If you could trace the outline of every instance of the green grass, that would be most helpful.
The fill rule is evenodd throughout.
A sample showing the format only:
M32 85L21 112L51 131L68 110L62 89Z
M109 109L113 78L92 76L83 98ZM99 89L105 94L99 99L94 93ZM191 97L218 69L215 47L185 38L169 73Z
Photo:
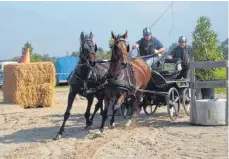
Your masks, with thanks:
M216 79L219 80L217 79L221 80L225 80L226 78L226 68L219 68L215 74L216 74ZM215 88L216 93L225 93L226 92L226 88Z
M54 88L68 88L69 87L67 83L62 83L57 86Z

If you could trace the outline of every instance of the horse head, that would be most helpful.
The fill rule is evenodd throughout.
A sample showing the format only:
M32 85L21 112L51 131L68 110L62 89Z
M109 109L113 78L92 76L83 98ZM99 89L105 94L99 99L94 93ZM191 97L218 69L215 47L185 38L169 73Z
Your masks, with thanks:
M80 49L80 59L85 62L87 62L87 61L91 63L94 63L95 59L95 54L97 50L97 46L93 41L93 35L91 31L89 36L86 34L85 36L83 31L82 33L81 31L80 40L81 44Z
M115 62L120 62L126 64L128 61L129 45L126 40L128 34L127 30L125 34L121 35L115 35L112 30L111 34L114 41L114 43L112 47L112 54L111 61L117 63Z

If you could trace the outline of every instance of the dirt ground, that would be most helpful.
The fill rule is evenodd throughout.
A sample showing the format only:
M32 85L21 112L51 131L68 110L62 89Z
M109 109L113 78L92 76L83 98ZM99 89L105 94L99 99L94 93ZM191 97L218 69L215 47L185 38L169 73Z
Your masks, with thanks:
M182 107L180 118L175 122L171 122L165 108L159 108L152 119L147 118L144 114L138 119L138 122L129 128L124 127L126 120L121 117L116 117L117 126L113 129L106 129L102 137L93 138L93 135L84 130L85 119L83 115L86 105L87 100L79 100L75 101L71 112L71 116L67 123L63 138L57 141L52 140L59 128L62 122L67 100L68 88L58 88L56 91L56 100L55 107L49 108L28 109L24 110L20 106L5 104L2 102L3 96L0 90L0 159L6 159L10 158L15 159L19 158L22 159L109 159L162 159L166 158L177 159L224 159L228 158L228 144L227 131L228 127L224 126L214 127L194 126L189 124L189 118L185 114ZM101 122L101 118L98 114L95 119L92 132L97 132Z

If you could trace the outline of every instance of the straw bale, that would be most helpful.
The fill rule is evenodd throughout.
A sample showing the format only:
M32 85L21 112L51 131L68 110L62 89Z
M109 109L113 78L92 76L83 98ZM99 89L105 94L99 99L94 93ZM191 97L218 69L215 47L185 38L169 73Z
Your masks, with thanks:
M53 105L55 92L54 93L55 83L55 68L52 62L37 62L35 63L30 63L26 64L22 63L18 64L10 64L5 66L4 69L4 80L3 89L4 101L6 102L10 102L16 104L22 105L24 108L35 107L49 107Z

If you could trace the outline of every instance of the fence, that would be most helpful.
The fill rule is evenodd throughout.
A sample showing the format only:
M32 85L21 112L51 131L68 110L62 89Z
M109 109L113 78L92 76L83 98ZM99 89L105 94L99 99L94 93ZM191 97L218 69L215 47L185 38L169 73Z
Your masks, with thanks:
M192 57L190 63L190 78L191 96L191 113L190 115L191 123L196 123L195 119L196 120L197 119L196 114L196 108L195 89L198 88L227 88L226 95L226 101L227 105L226 110L226 115L227 125L228 123L228 110L229 102L228 81L229 77L228 68L228 61L200 61L196 62L194 61L194 57ZM206 81L195 81L195 69L198 68L219 68L226 67L226 80L222 80Z

